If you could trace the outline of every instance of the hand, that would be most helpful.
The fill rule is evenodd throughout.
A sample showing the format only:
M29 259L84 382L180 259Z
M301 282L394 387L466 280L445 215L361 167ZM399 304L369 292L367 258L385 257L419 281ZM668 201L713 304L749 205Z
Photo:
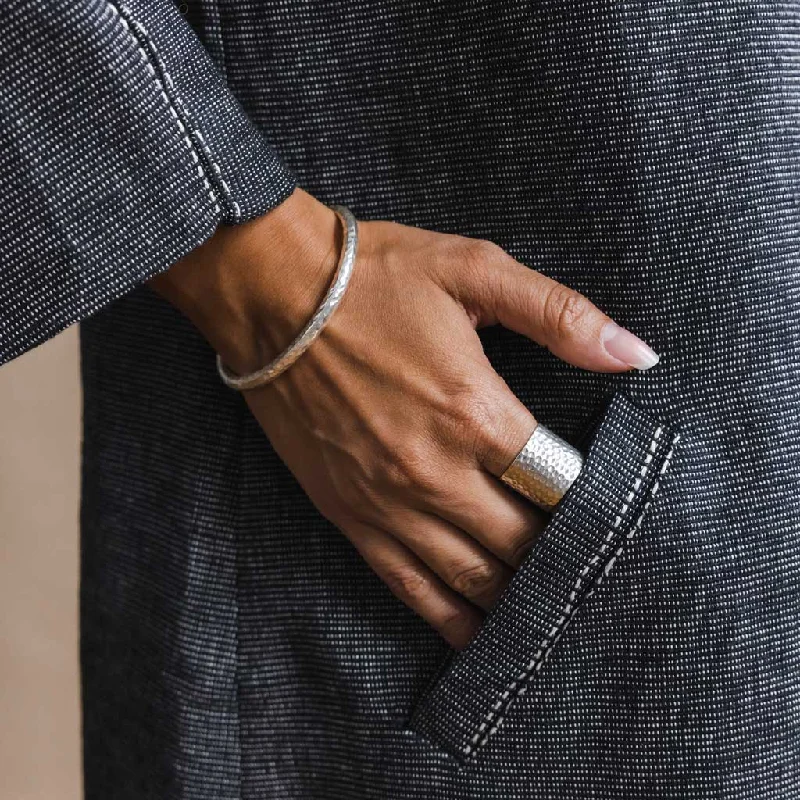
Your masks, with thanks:
M245 393L247 403L276 450L322 514L337 526L399 599L420 614L457 649L470 640L546 523L545 515L498 480L533 431L537 421L493 369L482 350L476 328L499 323L549 348L556 356L585 369L612 372L651 366L658 358L644 343L618 326L580 294L520 264L492 243L384 222L361 222L359 250L350 286L323 333L293 366L271 384ZM298 188L288 200L259 220L234 228L226 228L152 284L193 319L231 368L242 374L264 365L291 342L314 312L332 278L341 245L341 229L335 213Z

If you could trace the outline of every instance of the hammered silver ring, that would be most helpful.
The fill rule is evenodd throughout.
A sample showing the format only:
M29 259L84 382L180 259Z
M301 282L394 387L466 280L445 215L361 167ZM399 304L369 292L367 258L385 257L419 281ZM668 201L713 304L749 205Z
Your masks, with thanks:
M544 510L551 511L555 508L578 476L584 464L583 456L577 449L539 423L511 464L501 476L503 482Z

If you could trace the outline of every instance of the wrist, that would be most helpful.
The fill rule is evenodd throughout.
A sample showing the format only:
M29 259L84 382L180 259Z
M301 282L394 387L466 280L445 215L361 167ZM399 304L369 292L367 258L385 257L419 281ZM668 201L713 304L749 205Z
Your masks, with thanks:
M336 268L342 239L341 225L335 212L299 188L290 197L262 217L234 226L221 226L210 239L168 270L150 281L151 286L191 319L230 369L240 375L264 366L287 347L310 319L325 295Z

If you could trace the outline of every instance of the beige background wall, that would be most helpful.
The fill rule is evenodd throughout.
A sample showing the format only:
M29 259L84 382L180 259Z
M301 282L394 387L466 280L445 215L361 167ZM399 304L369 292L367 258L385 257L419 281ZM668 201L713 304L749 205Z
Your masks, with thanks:
M0 368L0 800L78 800L80 793L79 705L77 660L78 490L80 396L78 379L77 330L73 328L23 357Z

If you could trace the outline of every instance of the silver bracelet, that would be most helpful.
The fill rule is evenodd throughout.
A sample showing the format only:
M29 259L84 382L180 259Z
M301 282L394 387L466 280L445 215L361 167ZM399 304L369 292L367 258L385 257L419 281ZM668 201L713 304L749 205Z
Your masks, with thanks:
M314 315L302 331L286 350L265 367L246 375L235 375L226 368L220 356L217 356L217 368L222 381L231 388L241 391L252 389L263 385L273 380L295 362L319 335L342 299L352 274L356 255L358 240L358 228L357 221L349 209L340 205L335 205L331 208L337 213L343 225L344 237L340 259L332 282L326 295Z

